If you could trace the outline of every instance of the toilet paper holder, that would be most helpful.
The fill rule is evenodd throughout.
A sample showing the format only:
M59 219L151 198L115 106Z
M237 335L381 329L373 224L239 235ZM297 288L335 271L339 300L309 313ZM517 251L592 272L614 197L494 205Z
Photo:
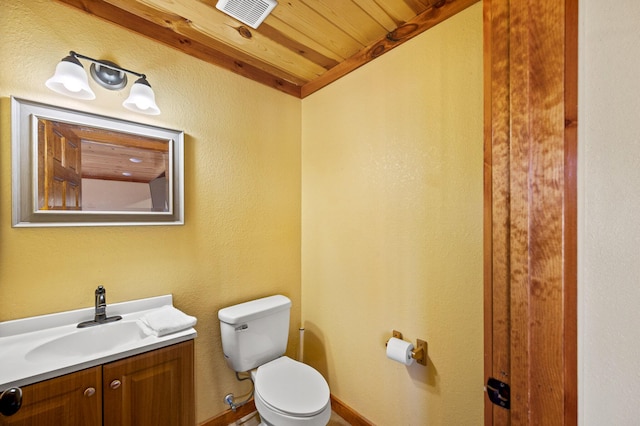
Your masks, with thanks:
M411 353L412 358L419 364L426 366L427 364L427 350L428 346L426 341L420 339L416 339L416 344L413 351ZM392 337L403 340L403 337L402 333L396 330L392 330Z

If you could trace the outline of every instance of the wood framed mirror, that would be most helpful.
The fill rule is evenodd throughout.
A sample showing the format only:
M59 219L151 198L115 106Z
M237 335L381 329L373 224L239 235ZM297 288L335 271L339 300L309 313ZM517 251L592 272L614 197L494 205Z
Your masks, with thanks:
M184 224L184 132L163 128L47 105L11 97L12 121L12 223L14 227L69 226L179 225Z

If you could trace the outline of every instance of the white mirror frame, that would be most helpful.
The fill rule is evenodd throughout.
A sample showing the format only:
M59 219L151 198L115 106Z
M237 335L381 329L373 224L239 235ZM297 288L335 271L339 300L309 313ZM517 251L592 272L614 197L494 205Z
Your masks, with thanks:
M87 113L11 97L12 127L12 227L106 226L161 225L184 225L184 132ZM39 118L159 139L168 141L170 154L169 167L170 176L168 212L90 211L66 210L38 210L36 193L38 176L37 153L38 141L37 122Z

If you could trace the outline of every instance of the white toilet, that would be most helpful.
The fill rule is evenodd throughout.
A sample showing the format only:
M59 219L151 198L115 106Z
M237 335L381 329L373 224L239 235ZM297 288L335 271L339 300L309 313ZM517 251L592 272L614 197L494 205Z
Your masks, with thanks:
M328 385L322 375L312 367L284 356L287 347L291 301L286 296L276 295L247 302L221 309L218 313L220 323L223 352L228 365L236 372L250 372L254 383L254 399L256 407L264 425L271 426L325 426L329 421L331 414L330 394Z

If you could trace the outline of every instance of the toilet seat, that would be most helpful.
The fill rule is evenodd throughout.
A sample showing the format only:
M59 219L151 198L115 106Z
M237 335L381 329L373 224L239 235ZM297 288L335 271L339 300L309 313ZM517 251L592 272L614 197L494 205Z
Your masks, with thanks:
M329 388L324 378L318 371L307 365L283 356L259 367L255 376L255 395L271 410L291 417L312 417L324 411L330 403L330 393Z

